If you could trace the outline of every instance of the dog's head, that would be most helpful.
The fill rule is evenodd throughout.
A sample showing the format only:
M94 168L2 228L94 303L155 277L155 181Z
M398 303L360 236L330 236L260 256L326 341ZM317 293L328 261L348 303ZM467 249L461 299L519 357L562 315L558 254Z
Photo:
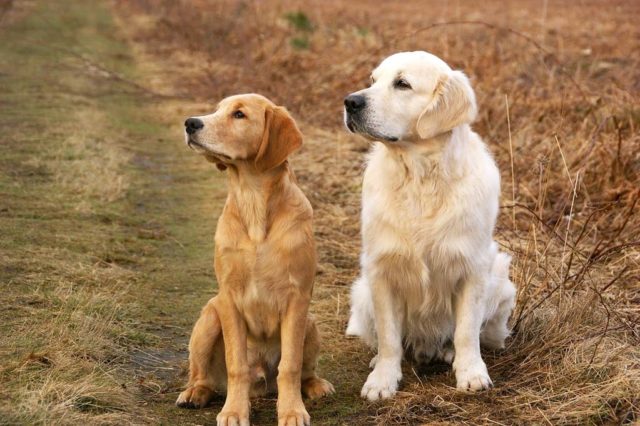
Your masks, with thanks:
M185 122L185 137L187 145L203 155L210 161L215 162L219 169L224 170L230 165L247 165L261 172L274 168L282 164L292 152L302 145L302 135L295 122L285 108L277 106L265 97L253 93L228 97L222 100L212 114L188 118Z
M475 119L477 111L474 93L466 76L460 71L454 71L445 62L428 52L417 51L397 53L385 59L371 74L371 86L347 96L344 101L344 123L351 132L359 133L371 139L391 143L399 141L414 141L428 139L448 131L461 124L470 123Z

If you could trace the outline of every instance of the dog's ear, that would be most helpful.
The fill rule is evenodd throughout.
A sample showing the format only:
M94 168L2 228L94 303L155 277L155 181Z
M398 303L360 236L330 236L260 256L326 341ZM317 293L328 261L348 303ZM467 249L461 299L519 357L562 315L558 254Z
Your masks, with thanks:
M477 109L475 95L468 79L461 71L453 71L450 75L443 77L438 83L434 92L432 104L423 111L417 121L417 132L421 139L427 139L450 130L459 125L473 122L477 114Z
M295 122L285 108L279 106L267 108L265 115L265 127L262 140L257 154L255 158L255 165L258 170L263 171L269 170L278 166L284 162L290 154L301 146L302 142L302 135Z

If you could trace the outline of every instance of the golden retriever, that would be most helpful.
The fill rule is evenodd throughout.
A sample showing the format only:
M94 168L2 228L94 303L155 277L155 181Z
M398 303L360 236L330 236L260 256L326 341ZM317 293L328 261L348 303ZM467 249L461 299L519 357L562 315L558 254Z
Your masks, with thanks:
M514 305L515 288L509 279L510 256L498 251L493 235L499 205L500 183L499 172L483 141L469 126L477 114L475 95L467 78L462 72L453 70L442 60L426 52L403 52L388 57L372 73L370 87L345 97L345 123L348 129L374 141L364 176L362 194L362 236L361 275L352 288L352 305L347 334L360 336L378 352L371 364L373 368L360 394L371 401L395 395L401 376L401 361L406 348L416 360L427 361L436 358L453 363L458 388L462 390L483 390L493 385L480 352L480 343L490 348L500 348L509 334L507 322Z
M187 144L227 173L229 193L215 233L215 269L220 292L207 303L194 327L189 346L189 383L176 402L177 406L195 408L206 406L215 391L226 391L226 402L217 417L218 426L249 425L250 396L265 394L277 390L278 424L282 426L311 424L301 394L313 399L333 392L333 385L317 376L315 371L319 347L319 335L314 322L308 313L316 267L316 255L312 227L312 207L297 184L287 156L301 146L302 135L288 112L260 95L248 94L229 97L220 102L215 112L209 115L189 118L185 123Z

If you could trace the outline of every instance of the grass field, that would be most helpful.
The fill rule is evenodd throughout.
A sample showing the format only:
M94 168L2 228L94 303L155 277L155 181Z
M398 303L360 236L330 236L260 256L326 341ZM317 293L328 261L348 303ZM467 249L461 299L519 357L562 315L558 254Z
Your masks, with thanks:
M223 96L241 92L259 92L290 108L305 134L305 144L291 162L313 206L320 261L312 309L325 339L319 369L336 387L336 395L307 405L315 425L515 424L616 424L637 422L640 411L640 207L640 4L631 0L562 2L544 0L424 2L325 1L312 3L272 0L259 2L146 0L86 2L0 1L0 282L2 294L0 309L0 424L213 424L224 399L218 397L209 408L192 412L172 405L186 378L187 338L202 305L215 291L212 264L214 224L225 195L224 175L183 147L181 123L186 116L207 111ZM511 277L518 287L518 304L512 320L514 334L504 351L484 354L496 388L476 395L458 393L449 367L405 365L401 392L394 400L370 405L358 397L372 354L357 340L344 338L349 285L358 273L360 180L367 143L341 128L342 96L366 85L370 69L390 52L417 49L431 51L471 76L481 113L474 127L486 140L501 169L503 185L497 240L515 258ZM259 425L275 423L275 399L262 399L253 404L252 423Z
M108 4L91 5L79 1L64 7L42 2L19 3L3 17L0 46L2 99L0 161L0 228L0 281L2 285L0 424L156 423L171 419L162 413L171 410L172 396L163 399L168 389L177 389L173 381L186 355L187 333L201 306L212 292L211 237L217 207L225 191L221 180L180 145L178 129L167 125L154 110L157 101L123 79L143 79L112 18ZM195 422L203 422L198 415L188 417Z

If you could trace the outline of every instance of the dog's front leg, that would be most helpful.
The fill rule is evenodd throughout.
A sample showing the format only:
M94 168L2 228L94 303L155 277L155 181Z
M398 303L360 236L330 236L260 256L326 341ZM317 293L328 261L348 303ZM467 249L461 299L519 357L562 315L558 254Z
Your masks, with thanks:
M396 393L398 384L402 377L401 364L403 354L402 337L402 328L404 312L392 286L392 280L385 279L385 274L376 274L372 277L372 294L375 316L375 324L378 342L378 351L374 367L361 391L361 396L371 401L388 398Z
M454 335L455 357L452 367L455 371L458 389L475 391L487 389L493 385L481 356L479 338L485 307L485 294L484 290L487 277L481 274L473 274L464 280L460 292L455 301L455 331Z
M279 364L277 381L278 387L278 397L277 406L279 426L293 426L310 425L310 417L303 403L301 393L301 376L305 334L310 298L301 294L297 294L291 297L281 324L281 359Z
M250 426L249 416L250 408L249 394L250 386L249 368L247 357L247 335L245 323L235 305L230 294L223 292L218 295L215 301L218 314L221 322L225 348L225 357L228 380L226 402L217 417L217 426Z

